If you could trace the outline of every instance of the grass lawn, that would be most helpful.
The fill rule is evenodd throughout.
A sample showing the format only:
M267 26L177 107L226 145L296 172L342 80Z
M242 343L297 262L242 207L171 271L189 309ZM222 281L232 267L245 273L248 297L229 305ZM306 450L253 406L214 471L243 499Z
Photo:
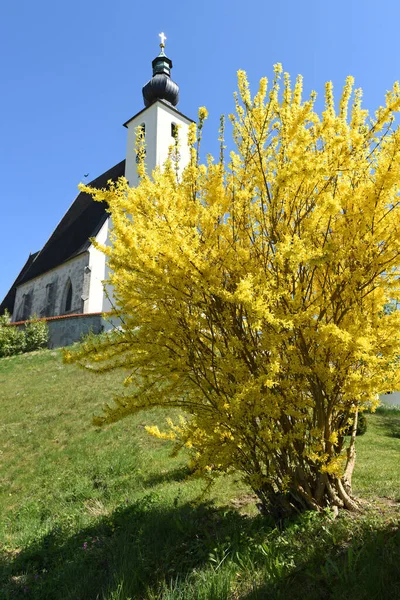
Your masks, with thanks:
M355 492L370 502L361 518L343 515L334 520L308 513L278 532L269 520L258 515L250 492L232 476L221 479L208 496L198 500L205 483L188 478L185 455L169 458L170 445L147 436L143 424L162 424L167 414L160 410L140 414L99 431L91 425L91 417L120 385L121 374L99 376L62 364L58 351L43 351L0 360L0 599L86 600L159 599L205 600L242 599L369 599L400 598L400 536L398 527L400 492L400 411L384 411L368 416L368 432L357 441L358 456L354 481Z

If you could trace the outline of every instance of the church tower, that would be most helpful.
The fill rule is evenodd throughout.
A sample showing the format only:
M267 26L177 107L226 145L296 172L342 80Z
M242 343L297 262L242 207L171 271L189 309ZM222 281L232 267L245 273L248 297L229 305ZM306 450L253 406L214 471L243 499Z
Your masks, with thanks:
M131 186L136 186L138 182L137 168L136 137L140 127L145 138L146 156L145 161L147 172L151 173L156 166L161 166L167 158L169 147L174 144L175 135L178 135L180 156L179 165L180 170L184 168L189 160L189 150L187 146L187 138L188 128L192 120L181 113L176 109L179 99L179 87L171 78L172 61L164 53L166 36L161 32L160 54L152 61L153 76L145 85L142 90L145 108L125 123L124 126L128 129L125 176Z
M178 111L176 107L179 101L179 87L171 78L172 61L164 53L166 36L161 32L160 54L152 61L153 77L141 88L145 107L123 125L128 129L125 165L125 177L132 188L138 185L136 140L139 132L143 133L145 140L145 164L147 173L151 174L156 166L162 166L168 157L169 148L175 144L176 136L179 144L179 157L178 172L181 172L190 160L190 154L187 142L188 128L193 121ZM102 311L107 312L113 309L113 290L111 284L106 284L103 298ZM110 236L112 229L111 219L109 217L105 231L106 238L100 242L110 245ZM105 275L102 279L109 280L109 268L105 263Z

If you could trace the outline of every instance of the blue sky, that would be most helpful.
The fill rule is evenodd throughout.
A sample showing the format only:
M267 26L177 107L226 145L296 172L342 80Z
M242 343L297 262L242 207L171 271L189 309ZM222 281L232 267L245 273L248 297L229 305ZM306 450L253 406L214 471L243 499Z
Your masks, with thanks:
M173 79L180 85L181 99L178 108L189 117L195 118L199 106L206 105L210 114L204 138L203 148L217 155L219 114L232 112L237 69L246 69L254 92L260 77L272 75L272 65L280 61L293 78L298 72L304 76L305 92L316 90L321 98L325 80L332 80L338 93L349 73L364 90L364 105L373 111L383 102L384 94L400 76L400 47L398 40L400 5L394 0L337 0L333 2L310 0L284 0L280 2L223 0L184 1L72 0L60 2L45 0L2 0L0 8L0 197L2 214L0 300L5 295L29 254L41 248L77 194L77 186L87 172L91 180L124 158L127 132L121 125L142 108L141 88L151 76L151 61L158 54L159 31L167 34L166 53L174 62Z

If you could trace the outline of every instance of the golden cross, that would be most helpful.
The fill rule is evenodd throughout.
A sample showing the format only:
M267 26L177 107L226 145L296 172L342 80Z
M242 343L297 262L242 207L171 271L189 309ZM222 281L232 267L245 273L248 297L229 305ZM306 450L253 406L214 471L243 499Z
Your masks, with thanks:
M167 38L163 32L162 31L159 35L161 41L160 46L162 48L166 47L165 46L165 41Z

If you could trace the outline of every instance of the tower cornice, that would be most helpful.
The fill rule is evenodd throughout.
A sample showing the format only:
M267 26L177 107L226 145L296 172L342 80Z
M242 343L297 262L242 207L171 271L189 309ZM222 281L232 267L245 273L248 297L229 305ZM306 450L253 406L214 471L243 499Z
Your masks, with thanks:
M168 102L161 99L157 99L153 104L158 103L163 106L170 110L174 113L185 119L190 123L196 122L192 119L188 117L178 110ZM145 107L124 123L123 122L123 126L127 128L129 123L136 118L147 111L152 105L148 106L150 107Z

